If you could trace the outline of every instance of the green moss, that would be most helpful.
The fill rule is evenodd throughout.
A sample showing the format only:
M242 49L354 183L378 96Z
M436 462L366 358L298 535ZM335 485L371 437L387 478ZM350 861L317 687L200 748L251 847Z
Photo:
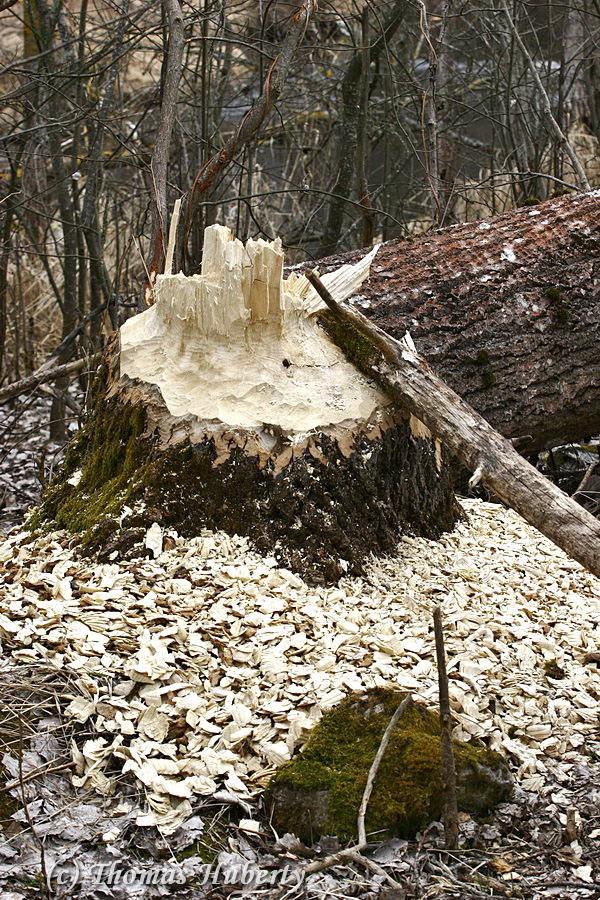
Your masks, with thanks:
M529 207L537 205L542 202L540 198L535 196L528 196L518 205L521 207Z
M566 675L565 669L558 664L556 659L545 661L544 667L544 671L547 677L557 680L565 679Z
M313 731L306 746L298 756L277 772L267 788L267 799L274 803L274 827L283 826L279 798L289 796L289 807L298 806L297 790L303 793L327 792L325 819L318 827L320 834L335 834L344 842L356 835L356 819L370 767L381 741L382 735L401 699L399 693L392 690L377 689L367 693L367 698L351 697L326 714ZM441 815L442 797L440 754L440 730L438 714L412 702L407 708L393 733L377 774L366 817L366 832L410 838L420 829ZM470 773L468 794L482 796L490 788L478 783L481 767L497 768L502 758L483 747L455 741L457 770Z
M45 885L45 880L43 875L40 871L37 875L28 877L21 877L18 882L24 887L35 889L41 893L46 894Z
M567 325L571 317L568 309L562 300L562 296L561 292L557 287L549 286L544 291L544 295L551 303L550 311L555 324L559 325Z
M556 308L553 312L553 316L554 320L557 325L565 325L569 323L571 318L570 311L562 304Z
M352 362L362 371L373 377L372 367L381 358L381 352L357 329L346 321L342 322L332 313L325 310L320 316L321 322L325 330L336 345L342 348L348 359Z
M560 302L562 296L560 290L555 287L547 287L544 292L545 297L552 302Z
M179 862L193 857L199 857L204 864L210 865L215 864L220 853L229 849L229 815L224 815L222 809L212 815L202 812L202 818L204 825L204 830L202 835L199 839L189 846L174 855Z
M124 505L133 505L142 492L142 485L150 454L152 441L142 438L145 426L145 414L141 407L124 406L108 399L92 410L89 420L69 446L64 462L55 479L44 494L40 506L28 523L30 529L44 528L51 524L84 534L83 546L97 544L107 538ZM79 481L75 486L68 481L76 471L82 471Z
M482 348L477 353L475 357L472 361L477 365L483 367L489 367L491 362L491 358L489 353L486 349ZM481 379L484 387L490 387L496 382L496 378L490 368L487 368L481 372Z

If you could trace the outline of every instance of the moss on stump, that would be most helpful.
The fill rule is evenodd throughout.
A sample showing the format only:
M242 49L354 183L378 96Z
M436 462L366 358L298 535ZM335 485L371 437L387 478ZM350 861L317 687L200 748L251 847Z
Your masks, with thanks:
M369 770L389 721L404 695L394 690L375 689L364 694L351 696L325 715L313 731L303 751L278 771L269 784L267 797L273 813L273 825L281 832L292 832L309 844L324 834L336 835L344 843L356 837L356 821ZM432 821L440 819L442 810L442 794L440 760L440 731L438 714L416 703L410 703L393 733L377 774L366 817L367 834L378 840L394 836L410 838ZM460 809L473 815L485 815L497 804L510 798L512 780L507 765L501 756L483 746L454 741Z
M400 535L406 531L434 538L453 526L460 513L453 492L452 478L444 451L437 450L434 439L414 436L407 417L401 418L374 437L358 432L351 454L343 453L332 435L320 434L311 448L297 455L279 473L259 464L257 458L235 445L223 460L221 450L208 434L200 441L187 438L161 448L159 430L142 404L123 402L119 396L105 396L100 392L93 404L86 424L70 444L63 464L28 524L32 530L58 526L80 535L82 550L107 559L115 551L122 555L142 551L146 529L154 522L176 529L183 537L197 536L206 528L249 537L255 548L314 582L333 582L344 574L362 575L368 555L394 552ZM284 451L293 438L282 434L278 439Z

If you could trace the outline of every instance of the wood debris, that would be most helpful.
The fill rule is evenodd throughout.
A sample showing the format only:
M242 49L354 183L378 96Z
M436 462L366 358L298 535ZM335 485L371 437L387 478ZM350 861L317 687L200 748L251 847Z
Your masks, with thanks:
M176 536L156 558L99 564L77 556L64 533L52 533L27 544L23 534L10 537L0 547L0 639L5 656L19 663L45 663L67 672L78 690L65 712L95 734L73 747L74 783L110 796L116 789L117 772L133 775L146 794L147 807L137 824L159 826L164 835L174 832L192 813L194 799L221 791L246 802L258 793L278 766L291 758L322 714L351 692L374 687L399 687L434 707L438 700L431 614L437 603L443 606L451 704L457 739L481 738L513 759L516 776L525 790L543 791L549 775L561 782L582 759L586 740L598 730L600 667L590 660L600 644L600 583L510 510L474 499L462 502L469 519L438 541L404 537L395 556L372 562L364 579L345 578L335 587L316 587L251 550L246 540L208 531L189 541ZM149 540L152 556L160 544L155 528Z

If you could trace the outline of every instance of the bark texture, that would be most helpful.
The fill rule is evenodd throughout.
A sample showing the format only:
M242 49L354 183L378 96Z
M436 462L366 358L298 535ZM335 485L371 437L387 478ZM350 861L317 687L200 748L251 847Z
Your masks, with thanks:
M201 275L159 275L156 304L126 323L108 353L87 423L69 449L61 471L45 495L32 526L50 522L82 534L83 547L104 557L143 549L147 530L155 522L189 538L211 528L249 537L259 551L315 581L334 581L345 573L360 574L368 555L393 551L403 531L434 537L453 525L459 513L453 493L448 460L440 444L414 416L394 406L372 380L363 376L326 335L311 311L310 284L303 278L282 279L283 253L279 242L248 241L245 247L224 227L208 228ZM345 297L355 290L369 269L363 264L334 274L334 281Z
M366 374L370 374L399 406L419 417L468 470L474 473L471 483L483 482L501 502L515 510L527 521L596 576L600 576L600 522L520 456L509 441L504 438L437 376L415 351L411 341L397 342L380 329L373 327L364 316L346 305L338 305L313 275L309 276L330 308L323 315L327 330L352 361Z
M86 425L70 447L63 467L47 491L32 523L35 528L49 521L83 535L83 548L108 560L113 552L138 554L147 530L154 521L187 537L199 535L205 528L248 536L256 549L315 582L331 582L346 574L360 574L369 555L393 552L403 531L435 538L452 527L460 513L453 494L448 459L434 439L407 414L394 414L370 427L356 428L351 449L347 445L348 434L338 441L334 430L325 428L313 434L302 449L295 446L294 436L275 429L276 446L267 454L261 453L251 436L222 426L198 438L191 423L169 415L158 388L118 380L118 349L113 347L108 385L96 386L98 395ZM165 434L178 435L172 443L163 444Z
M585 439L600 432L600 192L575 193L479 222L460 225L408 239L394 240L383 245L372 262L370 277L352 302L373 322L399 340L408 329L419 351L446 382L506 437L530 436L525 452ZM321 273L362 256L363 251L318 261Z

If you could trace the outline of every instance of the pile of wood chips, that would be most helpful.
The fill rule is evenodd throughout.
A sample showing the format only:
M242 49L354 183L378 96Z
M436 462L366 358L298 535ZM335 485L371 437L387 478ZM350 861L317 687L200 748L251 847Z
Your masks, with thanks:
M70 534L54 533L30 543L25 533L10 536L0 547L0 633L4 665L43 662L66 672L76 691L65 712L89 734L73 745L74 783L109 795L123 773L134 775L146 795L147 807L136 824L159 826L163 834L173 833L191 814L194 795L251 799L303 742L323 713L352 691L394 685L433 706L438 702L432 620L433 606L442 604L456 738L476 737L509 755L522 788L543 793L549 774L561 783L584 757L586 739L597 732L600 691L600 583L510 510L477 500L465 500L467 519L439 541L404 537L395 557L372 562L364 579L346 578L336 587L316 587L249 549L245 539L207 532L198 538L185 540L153 526L146 539L150 558L99 565L76 554Z

